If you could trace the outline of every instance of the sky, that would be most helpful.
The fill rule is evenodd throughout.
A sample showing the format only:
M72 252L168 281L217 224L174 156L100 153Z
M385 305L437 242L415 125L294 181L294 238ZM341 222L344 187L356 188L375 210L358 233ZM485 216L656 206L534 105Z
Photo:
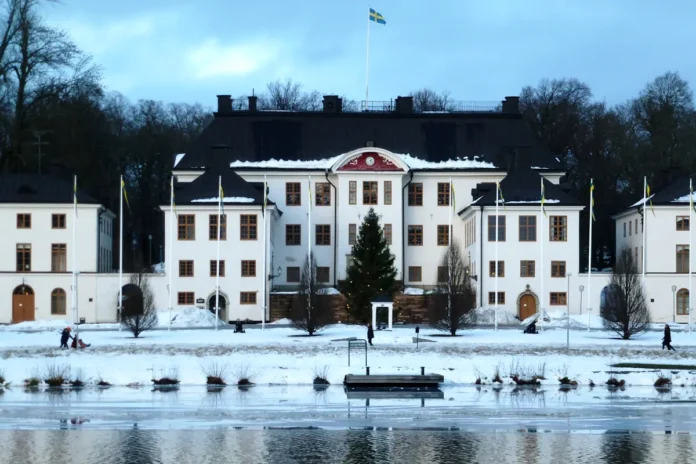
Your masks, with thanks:
M696 88L696 63L692 53L696 37L696 3L687 1L621 0L374 0L370 3L353 0L65 0L43 7L46 22L63 29L101 67L106 89L119 91L131 100L146 99L216 105L216 94L246 95L262 93L269 81L290 79L302 83L305 89L365 100L368 11L370 6L383 15L387 25L371 24L369 50L369 100L388 100L423 87L449 92L454 100L498 101L509 95L518 95L524 85L535 85L543 78L575 77L590 85L595 99L615 105L637 95L647 82L667 71L675 71Z

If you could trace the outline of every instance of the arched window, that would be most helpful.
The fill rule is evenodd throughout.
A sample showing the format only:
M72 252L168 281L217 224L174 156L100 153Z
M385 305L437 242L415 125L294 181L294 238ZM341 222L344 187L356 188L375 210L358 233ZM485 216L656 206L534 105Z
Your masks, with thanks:
M51 296L51 314L56 315L66 315L66 293L62 288L57 288L52 291Z
M677 292L676 297L676 311L677 315L687 315L689 306L689 290L682 288Z

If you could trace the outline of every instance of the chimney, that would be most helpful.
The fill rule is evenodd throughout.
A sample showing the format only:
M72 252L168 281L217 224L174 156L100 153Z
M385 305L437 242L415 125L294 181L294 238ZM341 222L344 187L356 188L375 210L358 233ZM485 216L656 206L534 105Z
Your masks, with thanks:
M258 97L256 96L249 96L248 99L248 110L253 112L257 111L257 105Z
M403 96L397 96L395 103L395 111L398 113L413 113L413 97L411 96L401 97Z
M342 113L342 99L335 95L325 95L323 98L323 112L328 113Z
M218 108L217 113L224 114L232 112L232 102L231 95L217 95L218 103Z
M502 103L502 112L512 114L520 114L519 101L519 96L506 96Z

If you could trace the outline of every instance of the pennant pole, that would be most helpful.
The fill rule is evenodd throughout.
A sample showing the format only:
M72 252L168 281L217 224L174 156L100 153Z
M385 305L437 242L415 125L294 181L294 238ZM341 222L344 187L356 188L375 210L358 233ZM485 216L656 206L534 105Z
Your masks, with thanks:
M262 213L263 221L263 260L262 264L263 288L263 312L261 322L262 331L265 329L265 321L267 310L267 290L268 276L266 268L267 264L267 230L266 215L267 193L267 183L266 174L264 174L264 200Z
M123 275L123 197L124 199L123 190L123 177L121 174L120 179L120 192L119 199L120 197L119 212L119 288L118 299L119 331L121 331L121 321L123 317L122 312L123 311L122 302L123 297L122 292L123 285L122 281Z
M168 331L171 331L171 324L173 304L173 248L175 240L176 240L174 232L174 177L172 174L170 182L170 219L169 223L170 235L170 239L168 252L169 270L169 312Z
M77 176L74 174L74 199L72 237L72 290L73 320L76 328L75 333L76 347L79 347L79 324L78 313L77 290L77 283L76 250L77 210Z
M692 288L692 276L693 272L692 261L692 255L691 251L692 245L693 213L693 185L691 177L690 180L690 191L689 214L689 261L688 266L689 274L688 289L689 293L688 304L688 324L689 334L691 334L692 326L692 303L693 299Z
M307 230L308 244L307 242L308 250L307 259L310 260L311 258L311 212L312 208L311 201L312 203L311 192L311 179L308 174L308 189L309 194L308 201L308 217ZM311 269L311 262L310 267Z
M219 183L218 194L219 198L218 205L217 230L217 249L216 253L217 257L216 266L216 288L215 319L216 317L215 326L215 330L218 330L219 322L219 304L220 288L219 284L220 272L220 250L221 228L221 211L223 199L222 197L221 176L219 176Z
M498 250L499 246L498 245L500 236L499 231L500 222L499 219L499 179L496 182L496 208L495 212L496 216L495 223L496 224L495 231L495 263L494 267L495 271L495 292L494 297L495 305L494 309L495 313L495 319L494 330L497 331L498 327L498 305L499 301L498 294L498 277L499 273Z
M369 8L368 11L367 31L366 52L366 90L365 105L364 110L367 111L368 107L369 71L369 52L370 46L369 48L370 40L370 19Z
M647 227L647 218L648 220L647 211L647 177L644 177L644 183L643 222L643 248L641 268L642 274L642 281L645 285L646 265L646 255L647 249L646 245Z
M545 218L544 207L544 180L543 176L540 176L540 181L542 201L540 201L540 264L540 276L541 280L540 287L541 291L540 306L537 312L541 314L543 321L543 308L545 300L544 285L544 279L545 275L544 270L544 237L545 223L544 216Z
M587 331L590 332L591 318L590 314L591 312L591 297L592 299L591 288L592 262L591 263L592 255L592 240L593 218L593 179L591 179L590 198L589 230L589 237L588 260L588 295L587 302L588 322Z

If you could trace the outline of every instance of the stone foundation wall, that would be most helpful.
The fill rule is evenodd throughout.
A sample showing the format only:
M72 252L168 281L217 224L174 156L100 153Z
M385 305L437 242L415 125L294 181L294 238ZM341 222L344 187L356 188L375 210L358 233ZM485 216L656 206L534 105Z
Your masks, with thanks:
M394 322L402 322L408 324L416 324L427 323L427 317L426 298L422 295L409 295L399 294L394 296Z
M290 312L294 299L299 297L299 294L271 293L270 298L270 318L271 322L281 319L289 318ZM346 299L344 295L330 295L326 297L331 299L332 312L334 322L349 322Z

